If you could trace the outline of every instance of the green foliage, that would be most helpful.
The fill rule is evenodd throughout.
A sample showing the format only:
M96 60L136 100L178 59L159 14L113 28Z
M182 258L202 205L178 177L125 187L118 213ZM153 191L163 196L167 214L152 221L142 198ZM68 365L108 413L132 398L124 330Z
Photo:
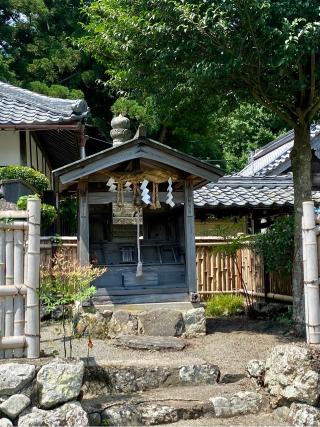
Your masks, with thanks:
M69 197L59 201L59 213L61 217L62 222L66 224L68 224L68 229L70 234L72 235L77 233L77 228L78 222L77 215L78 211L77 206L77 198L75 197Z
M45 203L41 203L41 227L44 229L48 228L51 225L56 221L57 217L57 211L55 207L51 205ZM17 204L18 209L21 210L26 210L27 208L27 202L29 197L35 197L34 195L32 196L22 196L18 199Z
M49 181L47 177L43 174L29 167L21 166L6 166L1 168L0 169L0 180L11 179L20 179L31 185L35 188L37 192L41 193L49 187Z
M230 316L235 315L240 312L244 310L245 301L243 297L239 295L231 294L217 294L209 299L206 304L206 309L205 307L207 317L222 316Z
M71 89L65 86L55 84L50 86L43 82L38 81L34 81L27 84L27 88L35 92L46 95L58 98L67 99L77 99L85 97L81 90Z
M154 132L158 130L160 126L159 119L156 113L152 98L148 97L143 104L139 104L136 100L121 97L116 100L111 109L114 114L121 114L125 115L131 119L136 120L138 124L144 125L148 128L149 132Z
M290 328L294 327L295 323L293 319L293 316L292 307L289 307L288 312L285 313L280 315L275 319L281 326L286 328Z
M263 257L265 267L267 272L278 271L284 273L289 273L292 271L294 250L294 221L293 216L283 216L278 218L277 218L273 225L269 227L265 233L256 235L253 243L253 247L259 255Z
M92 122L97 120L105 126L105 122L110 120L110 112L109 108L111 101L107 90L98 82L103 75L103 70L90 55L80 51L74 40L84 32L79 23L85 19L81 13L82 0L3 0L0 5L0 79L35 91L50 96L74 99L85 97L89 104L93 115Z

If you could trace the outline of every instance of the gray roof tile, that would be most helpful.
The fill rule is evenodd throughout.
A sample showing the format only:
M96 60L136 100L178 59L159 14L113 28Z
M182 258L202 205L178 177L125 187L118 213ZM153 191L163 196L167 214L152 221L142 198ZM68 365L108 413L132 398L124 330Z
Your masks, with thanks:
M87 104L84 100L69 100L49 97L35 93L31 91L0 82L0 125L19 125L42 124L50 124L69 123L81 120L89 114L89 110Z

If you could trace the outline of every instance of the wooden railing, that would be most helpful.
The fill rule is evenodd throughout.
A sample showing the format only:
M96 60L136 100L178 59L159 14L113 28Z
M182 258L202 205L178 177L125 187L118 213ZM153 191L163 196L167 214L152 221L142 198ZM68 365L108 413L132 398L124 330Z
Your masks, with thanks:
M214 250L215 247L226 243L221 238L211 237L196 237L197 287L203 301L216 293L239 293L243 292L243 282L249 293L256 297L260 297L282 301L292 301L291 279L290 275L285 276L275 272L269 274L265 274L263 264L260 258L251 249L245 248L238 251L236 261L230 256L226 256ZM41 237L41 265L47 264L58 249L62 249L66 257L72 260L77 260L77 237L63 237L57 238Z

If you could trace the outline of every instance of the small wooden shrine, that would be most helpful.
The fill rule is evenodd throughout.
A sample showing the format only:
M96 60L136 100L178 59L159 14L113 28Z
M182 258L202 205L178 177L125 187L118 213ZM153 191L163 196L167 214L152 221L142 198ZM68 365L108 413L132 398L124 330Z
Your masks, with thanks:
M105 303L122 304L191 301L197 300L193 190L211 181L217 181L222 174L221 170L146 137L145 130L141 127L134 138L129 140L129 120L122 116L113 119L111 135L114 140L113 147L53 171L56 187L59 193L77 191L79 196L78 247L79 260L83 264L91 263L108 267L108 271L94 283L98 288L94 303Z

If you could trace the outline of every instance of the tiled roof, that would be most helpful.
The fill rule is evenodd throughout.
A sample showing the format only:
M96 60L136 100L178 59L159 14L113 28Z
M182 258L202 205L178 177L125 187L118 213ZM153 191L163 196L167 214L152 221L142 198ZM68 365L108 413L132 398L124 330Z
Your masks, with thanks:
M262 176L279 175L279 167L290 161L290 154L293 147L294 137L293 131L290 132L271 142L255 153L250 163L235 175L248 177L249 176ZM320 125L313 125L310 131L311 145L315 140L320 133Z
M84 100L68 100L50 97L38 94L31 91L0 82L0 125L16 125L47 124L70 123L80 120L88 115L89 110L87 104Z
M270 207L275 206L294 205L292 179L289 177L254 178L226 177L220 179L218 183L210 183L194 192L194 202L196 207Z

